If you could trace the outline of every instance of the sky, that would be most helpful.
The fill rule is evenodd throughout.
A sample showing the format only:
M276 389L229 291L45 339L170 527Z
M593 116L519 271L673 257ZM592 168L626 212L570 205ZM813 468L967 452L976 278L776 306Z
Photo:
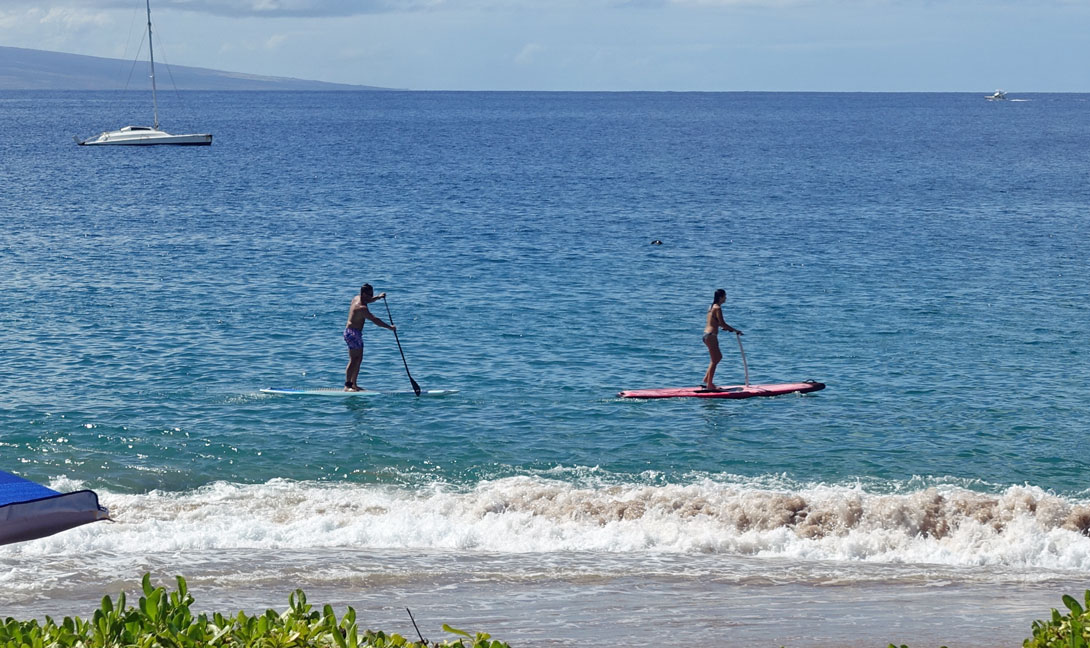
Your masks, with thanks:
M1090 92L1090 0L151 0L157 62L256 74L417 90L712 91L927 91ZM144 0L0 0L0 45L134 60L145 27Z

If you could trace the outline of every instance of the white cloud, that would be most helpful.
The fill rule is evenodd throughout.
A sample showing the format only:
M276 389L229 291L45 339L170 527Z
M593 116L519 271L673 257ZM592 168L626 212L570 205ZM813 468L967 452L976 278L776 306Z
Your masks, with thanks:
M405 11L415 11L443 5L445 0L154 0L151 7L153 14L168 10L172 10L226 17L335 17ZM82 14L87 17L101 11L143 9L142 3L131 0L0 0L7 7L41 8L43 12L57 16ZM20 16L18 11L0 11L0 26L7 25Z
M261 17L339 17L368 14L407 11L417 11L443 5L445 0L156 0L154 10L170 9L230 17L256 16ZM121 0L93 0L105 6L118 7L132 5Z
M1025 88L1085 91L1090 77L1078 63L1090 50L1083 27L1090 16L1090 0L335 0L151 0L158 47L165 40L170 63L251 73L366 84L421 89L662 89L877 90L914 89L957 90L984 83L1017 90ZM143 0L0 0L0 40L4 45L128 59L143 35ZM94 24L100 14L108 15L113 25ZM288 13L310 11L313 17Z
M58 23L67 28L80 27L87 25L95 25L100 26L110 24L110 20L106 13L101 11L94 12L66 7L52 7L40 20L40 24Z
M846 0L155 0L152 7L153 13L170 10L226 17L342 17L386 13L411 13L434 10L450 12L506 11L516 12L591 11L596 9L676 6L703 7L736 6L780 6L819 2L840 5ZM1 0L8 5L40 6L51 7L49 11L75 12L78 6L85 14L95 10L131 10L134 6L133 0L30 0Z
M24 29L28 25L39 25L42 19L43 12L36 8L32 7L21 11L0 11L0 29Z
M532 63L537 53L541 52L544 48L539 43L527 43L515 57L515 62L523 65Z
M814 0L658 0L653 4L700 8L715 7L769 7L773 8L786 7L808 4L815 4ZM834 4L845 4L843 1Z
M833 8L888 5L924 8L938 6L935 0L153 0L153 12L171 10L225 17L343 17L376 14L414 13L437 10L453 13L470 13L484 11L525 12L585 12L603 9L635 9L672 8L698 10L724 8L783 8L801 6ZM73 13L77 8L85 14L90 14L96 10L132 10L135 0L0 0L7 6L45 7ZM953 7L959 6L974 7L996 4L1017 6L1022 0L945 0L940 6ZM1086 0L1034 0L1031 4L1043 6L1078 6ZM0 27L12 19L0 13Z

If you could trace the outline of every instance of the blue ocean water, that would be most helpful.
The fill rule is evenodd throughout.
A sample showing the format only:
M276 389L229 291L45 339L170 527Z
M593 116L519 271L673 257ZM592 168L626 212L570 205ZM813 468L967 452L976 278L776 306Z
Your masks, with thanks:
M5 92L0 102L0 158L0 468L61 488L93 487L119 521L0 551L0 594L29 609L134 579L136 567L200 575L223 601L264 605L256 587L309 585L345 597L360 562L403 563L407 590L447 573L453 582L486 582L481 597L567 578L652 581L672 594L713 581L739 587L775 572L777 583L804 588L820 583L1022 583L1078 581L1090 566L1090 506L1088 242L1090 95L1026 95L1025 101L987 102L979 94L549 93L174 93L162 98L164 129L215 134L211 148L77 148L70 138L149 120L143 93ZM461 390L445 398L296 399L259 394L262 387L337 387L347 358L341 335L349 301L364 281L386 293L412 375L423 387ZM753 382L824 381L829 388L811 395L737 401L623 401L618 389L697 384L708 360L700 338L705 310L718 287L727 289L726 320L741 330ZM386 391L409 388L393 336L368 324L361 385ZM725 335L719 384L741 383L744 375L735 341ZM349 571L321 580L312 567L332 561ZM535 611L564 599L542 594ZM47 565L33 556L69 556Z

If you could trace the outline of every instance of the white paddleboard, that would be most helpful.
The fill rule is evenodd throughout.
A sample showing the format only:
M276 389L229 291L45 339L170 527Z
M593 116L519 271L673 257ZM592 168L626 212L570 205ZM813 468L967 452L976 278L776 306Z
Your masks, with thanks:
M284 388L265 388L260 390L261 393L282 395L303 396L348 397L371 397L393 395L403 395L416 396L412 390L401 391L374 391L370 390L356 391L345 391L341 388L292 389ZM432 389L434 390L422 390L420 396L440 396L457 393L457 390Z

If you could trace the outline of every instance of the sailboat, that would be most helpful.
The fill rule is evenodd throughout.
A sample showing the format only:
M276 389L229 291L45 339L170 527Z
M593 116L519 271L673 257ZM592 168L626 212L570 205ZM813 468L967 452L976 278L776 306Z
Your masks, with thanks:
M147 22L153 105L154 122L153 126L126 126L118 130L104 132L97 137L84 140L75 137L77 144L91 146L116 145L210 145L212 141L212 134L189 134L173 135L161 130L159 121L153 47L152 42L152 27L150 11L150 0L146 0Z

